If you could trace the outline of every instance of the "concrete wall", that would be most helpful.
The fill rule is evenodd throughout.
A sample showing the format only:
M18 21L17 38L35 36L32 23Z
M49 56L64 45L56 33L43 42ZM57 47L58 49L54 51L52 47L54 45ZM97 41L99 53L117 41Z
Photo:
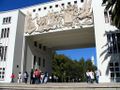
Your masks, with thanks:
M40 70L44 72L48 71L46 72L51 73L52 69L51 65L52 55L52 50L46 47L46 48L45 52L43 49L43 44L41 49L39 49L39 43L36 44L38 44L36 48L34 45L34 40L33 40L30 38L25 37L27 38L26 41L26 46L27 44L26 49L26 54L25 52L26 56L24 66L25 69L24 70L28 71L29 74L31 72L29 71L33 68L40 68L38 66L36 67L33 66L34 60L34 56L36 56L36 61L40 60L38 59L41 58L41 63ZM43 67L43 59L45 59L45 67ZM38 64L37 62L36 65Z
M19 13L18 16L17 29L15 41L14 54L14 58L13 67L13 71L16 75L17 76L20 71L21 73L21 67L22 53L23 44L24 30L24 21L25 17L24 14L20 13L22 12L17 12ZM17 81L17 78L16 79Z

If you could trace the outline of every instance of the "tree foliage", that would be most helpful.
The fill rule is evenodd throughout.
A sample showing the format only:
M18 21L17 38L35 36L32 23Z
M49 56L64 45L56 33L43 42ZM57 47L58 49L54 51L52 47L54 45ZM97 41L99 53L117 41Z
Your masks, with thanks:
M57 53L54 57L54 59L52 61L52 67L53 71L52 74L58 77L59 80L57 81L62 82L74 82L85 81L86 77L85 79L85 74L86 70L95 70L95 66L92 64L91 60L89 60L85 61L84 58L81 58L79 61L73 60L69 58L64 55L57 55Z
M103 4L106 4L106 6L105 10L109 11L111 14L111 20L113 25L115 25L119 30L120 28L120 0L103 0Z

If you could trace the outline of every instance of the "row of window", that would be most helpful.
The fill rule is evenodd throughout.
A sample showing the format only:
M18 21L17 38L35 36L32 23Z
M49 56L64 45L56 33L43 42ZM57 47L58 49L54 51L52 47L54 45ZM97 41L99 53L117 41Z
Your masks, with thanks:
M107 33L107 37L108 47L108 53L111 54L120 53L120 33L110 32L111 33Z
M42 60L42 62L40 57L37 58L35 55L34 57L33 65L35 68L36 63L40 68L41 66L41 61L42 63L42 67L45 67L45 59Z
M3 18L3 24L6 24L11 23L11 17L7 17Z
M0 68L0 79L4 79L5 75L5 68Z
M59 5L57 4L55 6L57 9ZM62 3L61 6L64 6L66 4ZM52 7L54 6L49 6L50 9L54 8ZM77 1L74 1L74 4L77 4ZM68 2L68 5L71 5L71 2ZM46 7L42 8L45 10L48 8ZM38 11L41 11L41 8L38 8ZM36 12L36 9L33 9L33 12ZM81 2L84 2L84 0L81 0Z
M42 47L45 52L46 50L46 46L41 46L43 45L36 42L38 41L34 41L34 46L40 48L38 49L42 49Z
M7 46L1 46L0 49L0 60L2 61L6 61L7 48Z
M3 28L1 31L1 38L8 38L9 36L10 28Z

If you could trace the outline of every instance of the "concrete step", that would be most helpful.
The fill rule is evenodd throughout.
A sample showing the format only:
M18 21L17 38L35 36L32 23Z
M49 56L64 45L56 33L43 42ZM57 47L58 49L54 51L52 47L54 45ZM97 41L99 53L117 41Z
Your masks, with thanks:
M29 84L19 83L21 84L13 83L9 83L11 84L3 83L5 84L0 84L0 90L120 90L120 83L109 83L95 84L97 83L92 84L88 83L90 84L86 83L54 83L40 84Z

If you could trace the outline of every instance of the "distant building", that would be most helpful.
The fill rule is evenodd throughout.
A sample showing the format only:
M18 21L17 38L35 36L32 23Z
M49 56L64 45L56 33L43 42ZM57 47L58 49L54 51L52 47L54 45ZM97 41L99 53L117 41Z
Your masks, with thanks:
M11 82L11 78L10 77L13 72L17 77L18 72L22 71L20 72L28 71L28 74L33 67L33 69L37 68L44 72L46 72L47 71L50 75L52 71L51 61L53 57L55 49L56 50L71 49L75 48L79 48L96 47L97 59L97 66L100 71L101 71L100 82L119 82L120 80L120 31L115 28L115 27L111 25L110 16L111 18L111 13L104 10L105 5L102 5L102 0L61 0L57 1L53 1L46 3L35 5L28 7L15 10L6 11L4 12L0 12L0 46L1 44L0 51L0 82L7 83ZM14 80L17 81L17 78Z

